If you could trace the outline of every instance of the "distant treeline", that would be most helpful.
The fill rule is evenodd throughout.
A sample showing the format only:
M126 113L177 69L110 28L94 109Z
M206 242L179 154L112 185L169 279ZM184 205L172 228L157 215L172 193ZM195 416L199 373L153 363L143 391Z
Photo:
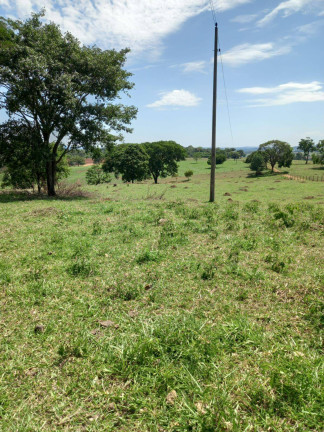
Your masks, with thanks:
M97 149L95 154L87 152L82 149L76 149L69 152L68 157L68 162L69 166L77 166L84 165L87 158L92 158L94 163L99 163L103 161L106 157L105 151ZM191 158L198 160L204 158L209 159L211 155L211 149L209 148L197 147L189 146L187 147L183 147L186 157ZM241 149L229 148L222 149L217 147L216 151L219 155L224 153L225 157L225 160L230 159L236 160L242 158L246 156L245 152ZM136 145L136 143L130 143L126 144L120 144L120 146L132 145Z
M205 158L210 158L211 154L211 148L207 148L199 147L187 146L189 147L185 147L185 149L187 153L187 157L196 159ZM230 148L226 148L222 149L217 147L216 151L220 153L222 152L226 155L226 159L238 159L244 157L245 157L245 153L242 149Z

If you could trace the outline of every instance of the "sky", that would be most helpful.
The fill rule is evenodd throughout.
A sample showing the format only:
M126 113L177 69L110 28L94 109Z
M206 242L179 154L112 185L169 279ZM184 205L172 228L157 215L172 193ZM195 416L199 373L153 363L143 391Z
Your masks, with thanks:
M310 136L316 142L324 137L324 0L77 0L0 0L0 15L5 17L27 19L32 11L36 12L45 6L46 14L45 19L59 24L62 30L70 32L86 45L96 45L103 49L121 49L129 46L131 50L127 60L126 69L133 73L131 80L135 85L129 96L123 95L120 102L138 107L137 119L132 122L133 134L125 134L125 142L137 142L167 140L174 140L184 146L207 147L211 145L213 64L214 48L214 19L218 22L219 34L218 74L217 147L232 147L255 146L272 139L278 139L296 146L300 139Z

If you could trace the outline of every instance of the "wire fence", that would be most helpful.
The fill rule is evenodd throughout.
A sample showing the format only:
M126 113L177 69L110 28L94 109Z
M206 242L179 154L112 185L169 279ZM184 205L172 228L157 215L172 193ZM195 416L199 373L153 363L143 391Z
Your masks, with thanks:
M324 176L315 175L311 176L298 176L285 174L284 177L291 180L308 181L323 182L324 180Z

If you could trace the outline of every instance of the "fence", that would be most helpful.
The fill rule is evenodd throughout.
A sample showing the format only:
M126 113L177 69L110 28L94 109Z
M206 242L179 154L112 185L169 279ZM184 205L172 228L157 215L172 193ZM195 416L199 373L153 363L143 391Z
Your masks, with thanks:
M324 180L324 176L312 175L314 176L296 176L288 175L288 174L283 176L286 178L292 180L312 181L323 182Z

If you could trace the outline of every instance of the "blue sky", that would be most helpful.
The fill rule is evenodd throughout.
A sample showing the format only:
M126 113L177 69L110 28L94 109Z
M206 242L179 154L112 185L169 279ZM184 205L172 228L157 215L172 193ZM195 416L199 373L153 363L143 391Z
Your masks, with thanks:
M127 67L134 75L132 79L136 86L131 92L131 98L123 97L121 102L134 104L139 110L137 119L133 123L133 134L125 136L125 142L137 142L173 139L185 146L211 146L212 70L214 24L209 0L0 0L0 16L25 19L32 12L45 7L47 12L46 18L59 24L64 31L70 31L85 44L95 44L104 49L130 47L132 51L128 58ZM213 0L219 27L220 42L233 136L233 141L231 135L221 65L219 61L217 132L217 146L224 147L256 146L270 139L284 140L295 146L302 137L310 136L315 140L324 139L324 57L323 53L324 27L324 0Z

